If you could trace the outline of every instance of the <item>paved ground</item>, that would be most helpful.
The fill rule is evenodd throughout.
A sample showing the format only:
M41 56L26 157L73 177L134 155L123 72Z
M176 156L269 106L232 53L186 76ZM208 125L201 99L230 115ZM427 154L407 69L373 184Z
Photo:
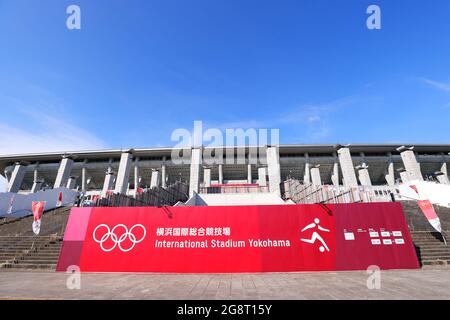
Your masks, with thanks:
M368 290L367 281L369 275L365 272L284 273L248 274L98 274L90 273L81 275L81 289L69 290L66 285L69 275L64 273L29 271L14 272L10 271L0 271L0 299L161 299L450 299L450 267L435 267L419 270L394 270L381 272L381 289Z

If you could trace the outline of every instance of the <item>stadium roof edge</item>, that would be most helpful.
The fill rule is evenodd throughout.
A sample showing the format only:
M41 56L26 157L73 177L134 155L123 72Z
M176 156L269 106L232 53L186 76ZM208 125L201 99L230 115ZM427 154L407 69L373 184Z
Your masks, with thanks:
M65 155L71 155L75 157L100 156L102 157L115 156L125 151L130 150L130 148L122 148L120 149L107 149L89 150L67 151L48 152L36 153L6 154L0 154L0 161L4 161L23 160L29 158L47 158L61 157ZM356 151L371 151L390 152L388 151L396 152L396 148L404 145L409 146L414 146L416 151L431 151L448 153L450 150L450 144L414 144L410 143L406 144L396 143L388 143L386 144L351 144L348 146ZM295 149L300 149L297 151L308 152L305 150L310 150L326 152L333 150L337 143L333 144L283 144L279 145L280 151L289 151ZM181 150L185 148L181 147L160 147L158 148L133 148L133 153L138 156L147 153L153 153L162 155L173 150ZM253 148L257 146L234 146L231 148ZM209 146L205 148L229 148L225 146Z

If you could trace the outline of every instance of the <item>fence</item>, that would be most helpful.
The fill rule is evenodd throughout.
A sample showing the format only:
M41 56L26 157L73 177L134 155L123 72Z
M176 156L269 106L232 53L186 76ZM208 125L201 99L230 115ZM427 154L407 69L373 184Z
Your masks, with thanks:
M219 186L201 187L199 189L199 193L204 194L214 194L235 193L265 193L269 192L269 188L266 186L251 185L245 186L230 186L223 185Z
M99 207L131 207L154 206L172 206L179 201L188 201L188 187L185 183L177 182L176 183L165 188L159 187L155 187L151 189L145 190L134 198L123 194L110 194L105 197L97 199L94 206Z
M291 200L299 204L328 203L343 203L366 202L389 202L401 199L398 189L387 186L360 186L356 188L350 188L341 186L304 184L300 183L300 181L292 179L288 179L282 184L283 198L286 200Z

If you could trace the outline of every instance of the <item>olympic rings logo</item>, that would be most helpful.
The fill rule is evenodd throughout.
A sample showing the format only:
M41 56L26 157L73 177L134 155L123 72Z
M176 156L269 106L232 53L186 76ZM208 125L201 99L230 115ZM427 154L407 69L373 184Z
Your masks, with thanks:
M109 226L105 224L100 224L94 229L93 233L93 237L94 241L100 244L101 249L105 252L109 252L115 249L117 245L122 252L127 252L133 249L136 244L142 242L146 235L146 231L145 227L141 224L137 224L131 227L130 230L123 224L119 224L110 230ZM134 228L140 228L143 230L143 234L141 238L137 240L133 232ZM97 232L99 228L105 228L107 232L103 234L100 239L97 236ZM110 237L114 245L110 248L105 248L104 244ZM130 240L132 244L129 248L123 248L122 244L126 239ZM125 231L119 238L115 232L117 228L121 228Z

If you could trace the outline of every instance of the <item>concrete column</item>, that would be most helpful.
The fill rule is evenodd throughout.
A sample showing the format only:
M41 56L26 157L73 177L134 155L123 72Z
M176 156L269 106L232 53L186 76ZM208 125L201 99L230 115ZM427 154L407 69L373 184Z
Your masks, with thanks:
M358 187L358 183L356 177L356 176L350 151L348 147L340 147L337 151L340 165L343 177L343 183L345 187L351 187L356 188Z
M42 180L36 179L38 180L34 180L33 185L31 191L31 193L35 193L41 190L42 186L44 181Z
M168 187L167 186L167 182L166 169L166 165L163 164L161 168L161 186L164 188Z
M304 180L303 178L304 184L308 184L311 183L311 172L310 174L311 167L309 163L305 163L305 167Z
M152 169L151 179L150 188L158 187L160 184L160 173L158 169Z
M418 180L422 181L424 180L421 172L420 165L417 161L417 160L413 151L413 147L405 148L407 147L403 146L397 149L400 153L404 166L408 176L408 181L414 180Z
M39 174L38 170L39 164L37 161L33 174L33 184L31 189L31 193L35 193L39 191L42 188L43 180L39 179Z
M281 191L280 187L281 179L281 173L279 159L279 148L275 146L271 146L267 148L266 155L268 168L269 184L269 188L270 192L276 194L277 196L281 196Z
M305 164L304 177L303 182L304 180L304 184L307 184L311 183L310 168L311 167L309 161L309 157L308 153L305 153L305 157L306 161Z
M371 179L369 174L368 167L364 162L362 165L356 167L356 168L358 171L358 175L360 183L363 186L372 186Z
M263 167L259 168L258 169L258 182L259 186L267 186L267 168Z
M139 166L139 158L136 158L134 164L134 193L133 191L134 198L136 198L138 189L140 187L139 184L140 169Z
M128 150L130 151L123 152L121 155L118 172L117 175L115 187L115 193L124 194L126 194L128 185L131 168L132 162L132 150Z
M385 178L388 185L392 187L395 185L395 179L394 168L394 164L391 160L388 165L387 171L385 175Z
M81 174L81 190L84 194L86 192L87 188L87 171L86 167L82 167Z
M252 184L253 179L252 178L252 168L251 164L248 164L247 167L247 182L248 184Z
M68 156L63 156L63 159L61 160L56 179L55 178L54 188L56 188L63 187L67 185L67 182L70 177L71 172L72 168L74 162L72 158Z
M114 186L114 182L115 176L114 172L109 168L107 172L106 173L102 191L101 194L102 197L105 197L107 193L107 191L112 190L113 190Z
M211 168L207 167L205 167L204 170L204 187L210 187L211 185Z
M23 181L26 171L26 164L22 162L17 162L15 165L7 188L6 191L7 192L17 193L19 191Z
M439 182L439 183L444 184L450 184L449 177L448 178L447 164L444 162L441 167L441 169L438 175L436 176Z
M409 181L409 176L406 170L402 168L403 169L399 169L398 171L400 175L401 181L404 183L408 183Z
M448 176L447 176L442 172L441 171L436 173L436 177L439 183L442 184L450 184Z
M320 168L320 165L316 165L311 168L311 176L312 184L316 186L318 186L322 185L320 173L319 166Z
M67 182L67 186L65 186L69 189L75 189L76 185L76 177L71 176L71 178L70 176Z
M202 163L202 149L198 148L193 148L191 152L192 152L191 156L190 173L190 179L189 196L193 196L194 192L198 193L199 189L200 169L200 167Z
M4 174L4 176L6 180L7 183L9 183L11 175L10 173L11 173L9 169L8 171L5 167Z
M223 184L223 165L221 164L220 163L218 167L219 177L219 184Z
M335 187L339 187L339 165L336 161L333 165L333 167L331 177L332 183Z
M34 177L33 181L37 181L38 179L38 170L36 167L33 172L33 177Z

